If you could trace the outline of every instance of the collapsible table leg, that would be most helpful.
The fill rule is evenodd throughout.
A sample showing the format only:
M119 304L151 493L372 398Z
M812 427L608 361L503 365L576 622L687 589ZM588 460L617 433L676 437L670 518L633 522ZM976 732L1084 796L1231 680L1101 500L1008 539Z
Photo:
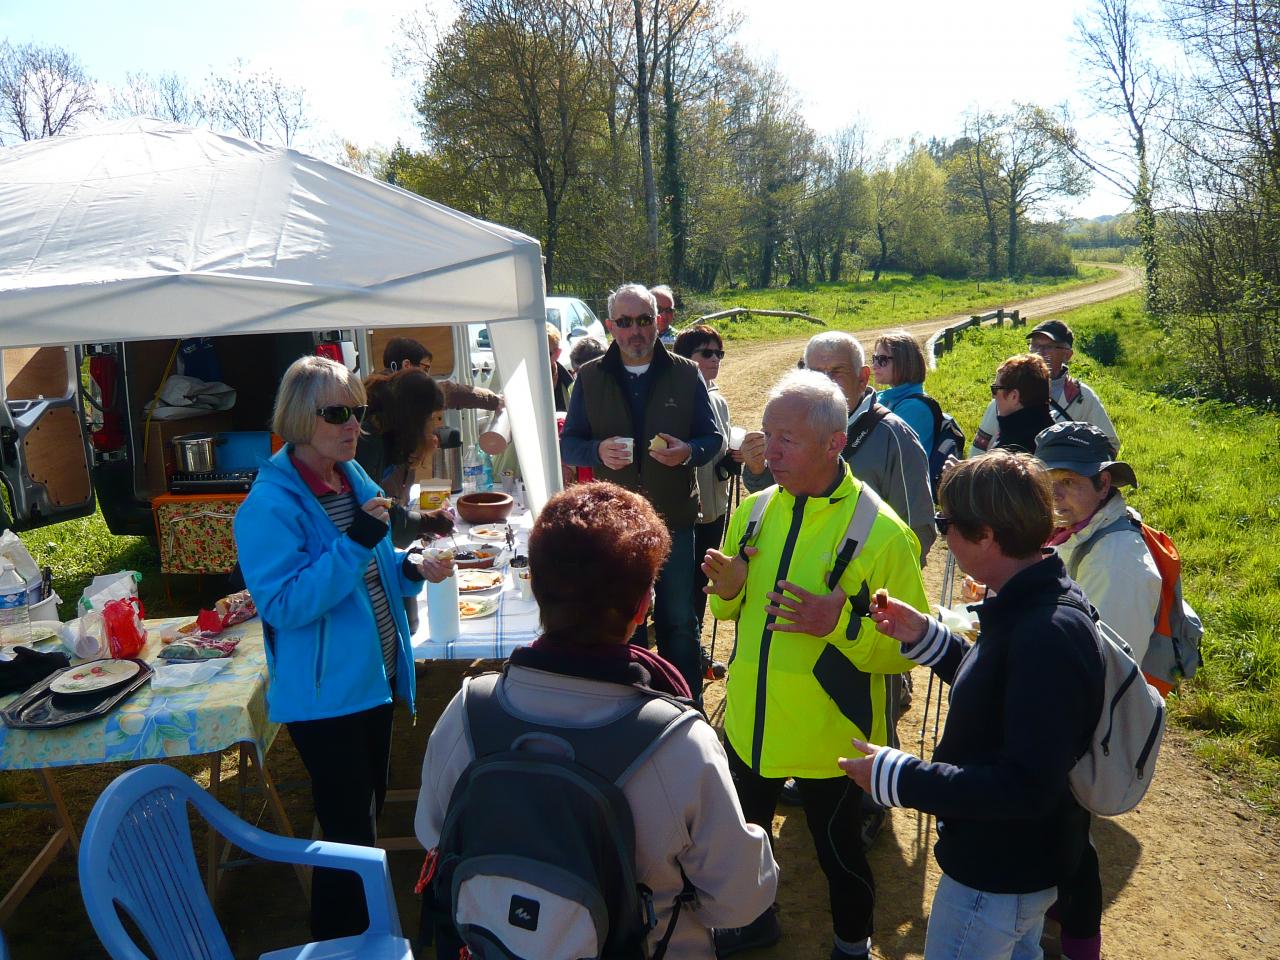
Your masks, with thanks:
M71 821L62 796L48 770L37 770L37 777L48 800L47 807L52 810L57 827L50 838L0 901L0 924L7 922L31 889L47 870L64 845L70 845L73 854L78 853L78 835Z
M208 835L207 868L207 890L210 901L216 906L218 881L220 865L219 859L221 838L216 830L207 825ZM221 751L210 754L210 771L208 792L217 802L221 778Z

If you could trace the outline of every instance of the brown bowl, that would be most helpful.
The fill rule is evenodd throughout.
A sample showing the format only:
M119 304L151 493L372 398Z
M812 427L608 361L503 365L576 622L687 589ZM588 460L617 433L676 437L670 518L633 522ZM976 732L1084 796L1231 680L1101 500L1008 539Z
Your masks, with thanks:
M512 496L501 492L478 492L461 495L456 502L456 509L461 518L469 524L485 524L505 521L513 509L514 503Z

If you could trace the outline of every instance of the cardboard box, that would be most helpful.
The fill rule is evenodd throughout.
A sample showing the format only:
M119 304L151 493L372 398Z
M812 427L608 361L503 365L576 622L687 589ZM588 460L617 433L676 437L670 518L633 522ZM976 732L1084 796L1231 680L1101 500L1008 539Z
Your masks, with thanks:
M152 420L146 429L147 436L144 451L137 451L140 456L145 451L142 473L146 489L141 494L150 497L166 493L168 489L168 479L177 467L171 440L175 437L191 433L216 433L232 429L232 418L230 412L217 412L179 420Z

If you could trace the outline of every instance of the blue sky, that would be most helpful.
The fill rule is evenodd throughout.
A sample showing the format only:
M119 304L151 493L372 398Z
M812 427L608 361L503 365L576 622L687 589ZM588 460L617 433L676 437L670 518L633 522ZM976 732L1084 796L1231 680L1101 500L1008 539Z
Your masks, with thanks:
M1072 100L1078 113L1088 112L1078 93L1083 84L1072 42L1074 16L1087 10L1087 0L981 0L964 4L927 0L888 3L855 0L724 0L743 13L740 40L759 58L772 59L802 101L811 126L825 134L860 119L875 142L918 135L956 136L966 108L999 109L1015 99L1049 105ZM340 136L363 146L420 143L413 121L410 84L393 74L391 50L402 18L425 6L422 0L385 0L362 4L344 0L221 0L217 5L131 0L0 0L0 38L60 45L77 54L92 77L105 84L121 84L127 72L176 73L197 85L213 69L222 69L239 57L306 89L314 122L311 149L327 154ZM1072 211L1087 216L1121 211L1124 202L1099 188ZM447 0L431 2L447 16Z

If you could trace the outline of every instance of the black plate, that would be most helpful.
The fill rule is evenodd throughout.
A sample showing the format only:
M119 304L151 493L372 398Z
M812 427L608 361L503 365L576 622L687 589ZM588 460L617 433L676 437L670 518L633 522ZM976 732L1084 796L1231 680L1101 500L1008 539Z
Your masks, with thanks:
M75 694L54 694L48 687L63 671L58 671L38 683L24 693L0 714L0 719L12 729L46 729L60 727L103 716L108 713L149 680L154 672L152 667L144 661L136 660L140 667L139 672L121 684L101 690Z

